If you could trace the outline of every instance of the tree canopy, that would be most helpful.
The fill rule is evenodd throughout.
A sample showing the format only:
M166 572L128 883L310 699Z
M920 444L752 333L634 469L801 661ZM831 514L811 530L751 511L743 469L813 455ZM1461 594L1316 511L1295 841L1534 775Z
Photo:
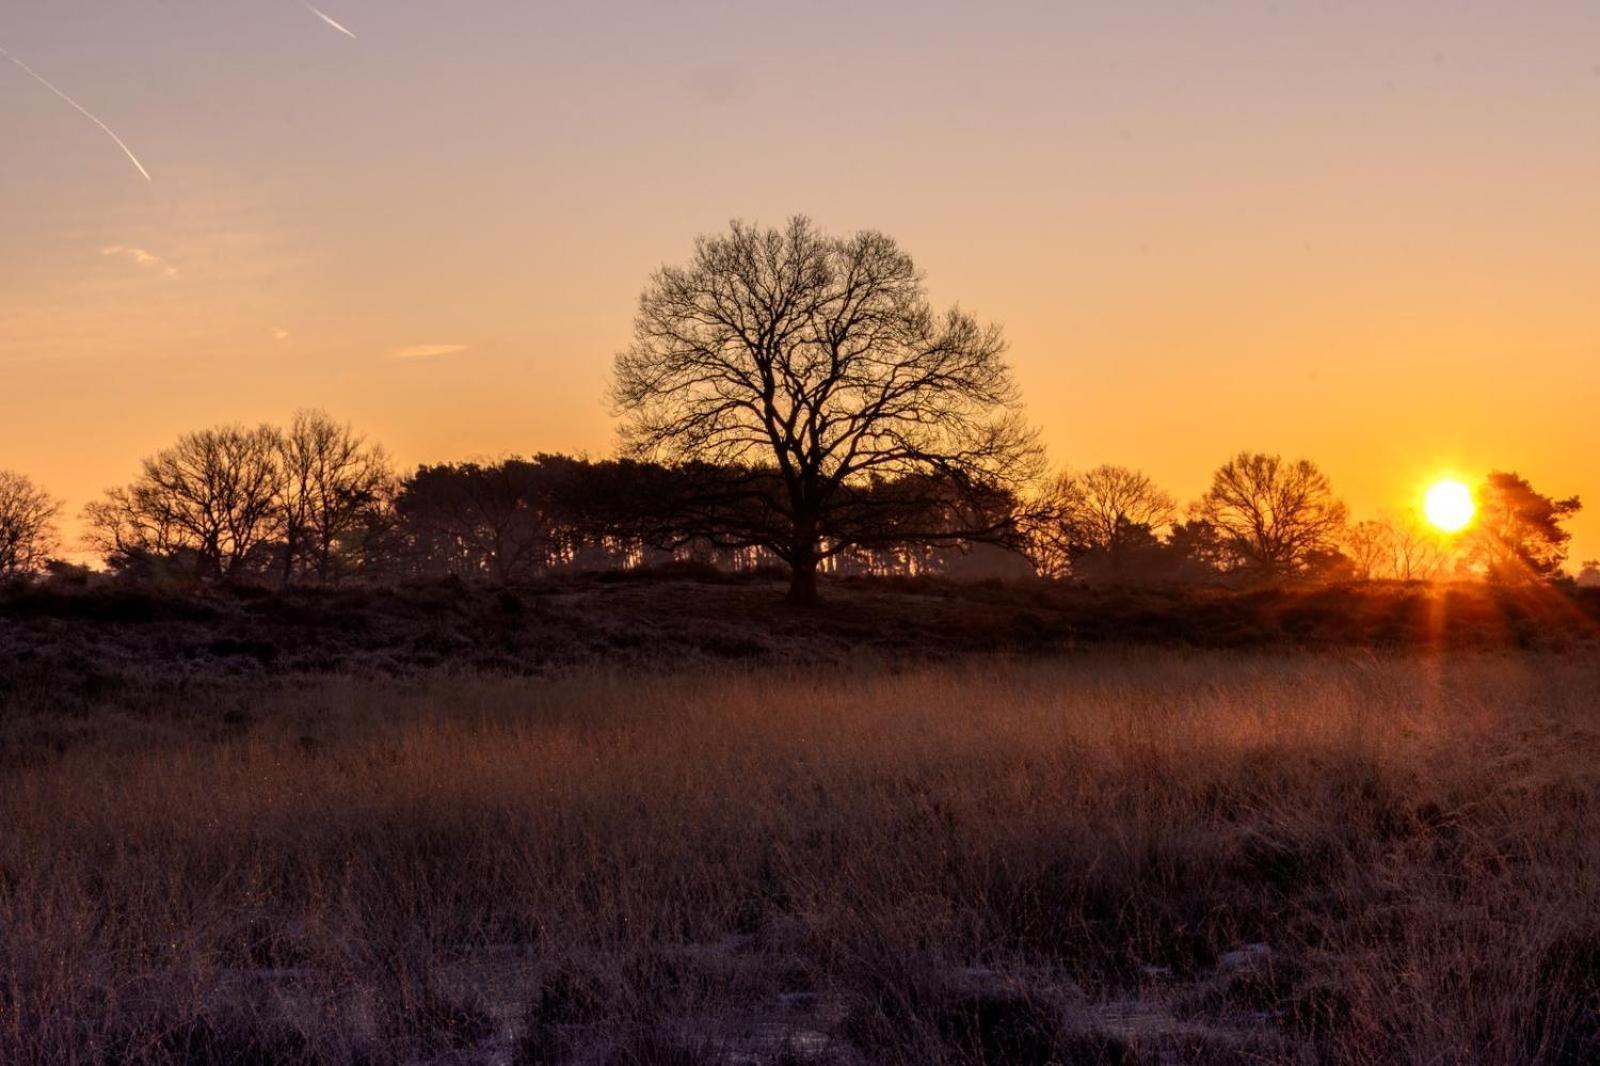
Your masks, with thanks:
M1469 553L1492 581L1517 583L1546 578L1559 572L1565 561L1570 534L1561 524L1582 509L1578 496L1558 500L1536 491L1526 479L1516 473L1492 472L1478 492L1479 511Z
M1277 455L1245 452L1218 468L1208 491L1196 506L1196 516L1213 526L1236 567L1271 577L1299 573L1334 551L1346 521L1346 507L1334 496L1329 480L1314 464L1305 460L1287 460Z
M628 455L674 463L700 463L745 473L702 496L741 516L718 531L770 550L792 568L791 599L814 601L818 562L863 543L876 524L862 515L892 508L903 541L993 537L1011 527L1010 512L993 504L1037 473L1041 454L1033 432L1023 421L1001 331L958 309L935 312L912 259L889 237L870 231L834 238L799 216L782 229L762 229L735 222L725 234L700 238L688 266L659 269L641 296L632 345L616 358L613 398L624 419L622 438ZM895 485L894 492L868 491L873 486Z

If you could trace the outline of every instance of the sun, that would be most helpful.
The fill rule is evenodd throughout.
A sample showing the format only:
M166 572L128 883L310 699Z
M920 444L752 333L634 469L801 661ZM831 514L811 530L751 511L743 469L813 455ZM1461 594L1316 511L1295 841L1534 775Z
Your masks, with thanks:
M1471 489L1460 480L1446 479L1434 483L1427 491L1424 502L1424 511L1429 522L1444 533L1456 533L1465 528L1473 519L1476 513L1476 506Z

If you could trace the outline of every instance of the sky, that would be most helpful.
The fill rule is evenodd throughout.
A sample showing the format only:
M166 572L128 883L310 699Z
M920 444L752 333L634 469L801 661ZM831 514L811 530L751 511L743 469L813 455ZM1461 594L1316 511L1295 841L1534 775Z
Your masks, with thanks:
M556 450L604 456L616 445L604 389L650 271L688 258L694 238L737 218L774 224L802 212L835 233L872 227L895 236L926 273L932 297L1004 325L1028 409L1058 466L1139 466L1184 501L1202 493L1214 468L1242 448L1316 460L1358 517L1414 506L1429 478L1513 468L1549 494L1586 496L1593 509L1574 522L1574 562L1600 555L1600 3L1570 2L949 2L332 0L318 4L353 40L294 0L7 0L0 8L0 44L116 131L151 174L147 182L103 131L13 65L0 64L0 466L27 473L78 510L183 431L226 422L284 421L298 407L321 407L385 444L401 464Z

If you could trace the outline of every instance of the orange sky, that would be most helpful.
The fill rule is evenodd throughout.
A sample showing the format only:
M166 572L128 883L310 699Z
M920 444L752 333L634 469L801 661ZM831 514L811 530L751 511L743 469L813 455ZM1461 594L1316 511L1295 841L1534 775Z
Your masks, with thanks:
M402 462L545 450L609 452L613 431L601 396L646 274L734 216L773 222L803 211L834 231L873 226L895 235L927 271L933 294L1005 324L1027 399L1058 463L1139 465L1184 499L1200 493L1212 468L1241 447L1308 456L1323 465L1358 516L1411 504L1430 474L1515 468L1546 492L1589 496L1594 510L1575 522L1574 560L1600 555L1600 475L1595 462L1600 365L1600 6L1592 3L616 3L561 10L509 0L457 5L350 0L318 4L358 35L346 39L293 3L40 1L0 10L0 42L118 131L153 175L147 184L102 132L15 68L0 68L0 466L28 472L78 509L180 431L218 422L285 418L297 406L322 406L385 442Z

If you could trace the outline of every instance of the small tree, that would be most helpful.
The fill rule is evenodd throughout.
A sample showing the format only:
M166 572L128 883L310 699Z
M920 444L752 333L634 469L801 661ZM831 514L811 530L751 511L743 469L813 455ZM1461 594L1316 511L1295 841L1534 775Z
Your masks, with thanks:
M1581 587L1589 588L1600 587L1600 560L1588 560L1583 563L1582 568L1577 576L1577 584Z
M1229 553L1215 527L1200 518L1173 524L1163 544L1168 580L1193 582L1207 582L1216 580L1230 563Z
M689 265L658 270L641 296L632 346L617 357L613 392L626 452L635 458L701 464L748 479L719 477L711 490L723 509L740 515L740 530L724 525L725 535L771 551L791 567L790 601L814 603L821 561L857 546L870 527L858 522L864 486L876 481L929 486L940 496L970 489L987 498L1008 492L1035 474L1040 456L1033 432L1024 425L1000 330L957 310L935 313L912 260L888 236L868 231L844 239L825 235L802 217L779 231L734 223L726 235L700 238ZM903 527L900 534L912 542L994 536L1011 528L1008 518L997 525L954 528L944 521L961 509L934 507L940 528Z
M1092 555L1103 560L1112 582L1125 578L1129 556L1138 550L1147 553L1157 545L1156 535L1175 520L1175 501L1142 472L1118 466L1103 465L1082 473L1063 473L1054 478L1046 490L1039 536L1041 543L1038 550L1045 572L1066 571L1071 561Z
M1196 516L1215 529L1235 569L1253 571L1265 577L1280 577L1302 572L1313 559L1335 549L1347 515L1344 505L1334 497L1327 477L1313 464L1305 460L1287 461L1277 455L1241 453L1214 473L1212 486L1195 507Z
M1349 527L1343 539L1342 550L1349 563L1352 574L1357 580L1368 581L1380 577L1390 576L1388 570L1393 557L1392 532L1388 524L1374 520L1364 520Z
M1420 515L1413 513L1399 515L1387 515L1383 520L1389 552L1388 570L1391 577L1403 581L1433 581L1445 575L1452 561L1453 552L1437 530L1424 522Z
M283 581L285 585L298 578L309 578L321 584L333 583L342 573L342 553L351 547L347 542L371 526L371 513L386 501L395 480L382 447L370 445L348 425L339 424L321 411L300 411L277 441L282 484L280 494Z
M60 503L23 474L0 470L0 578L34 574L42 569L57 545L55 521L60 509Z
M1558 574L1566 557L1570 534L1561 524L1582 509L1578 496L1557 500L1535 491L1527 480L1514 473L1491 472L1479 492L1479 512L1468 552L1492 582L1518 583L1543 579Z

